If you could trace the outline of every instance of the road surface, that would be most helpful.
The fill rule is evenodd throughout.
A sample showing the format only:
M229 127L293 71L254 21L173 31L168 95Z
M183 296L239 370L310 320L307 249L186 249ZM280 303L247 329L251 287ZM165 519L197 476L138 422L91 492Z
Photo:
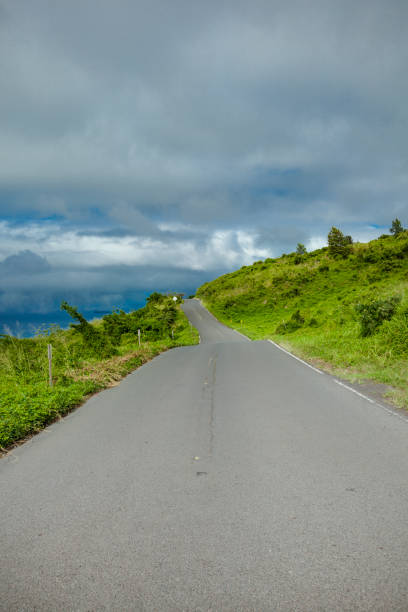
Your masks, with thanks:
M201 345L168 351L126 378L120 385L95 396L82 407L0 460L0 609L10 611L32 610L241 611L408 611L408 422L338 385L332 377L313 370L268 342L252 342L216 322L196 301L187 301L184 309L201 334Z

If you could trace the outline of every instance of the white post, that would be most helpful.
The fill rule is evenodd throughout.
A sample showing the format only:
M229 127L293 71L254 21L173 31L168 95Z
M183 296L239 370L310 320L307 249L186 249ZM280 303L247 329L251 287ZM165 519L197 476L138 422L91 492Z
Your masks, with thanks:
M140 348L141 342L141 331L142 330L138 329L138 342Z
M49 372L49 386L53 386L52 373L52 345L50 344L48 344L48 352Z

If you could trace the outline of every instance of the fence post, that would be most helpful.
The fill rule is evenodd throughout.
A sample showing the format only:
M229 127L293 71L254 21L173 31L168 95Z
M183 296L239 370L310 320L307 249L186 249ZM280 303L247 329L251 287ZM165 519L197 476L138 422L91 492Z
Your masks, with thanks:
M142 330L138 329L138 342L140 348L141 342L141 331Z
M49 343L47 347L48 349L48 353L49 373L49 386L53 386L52 373L52 345L50 344Z

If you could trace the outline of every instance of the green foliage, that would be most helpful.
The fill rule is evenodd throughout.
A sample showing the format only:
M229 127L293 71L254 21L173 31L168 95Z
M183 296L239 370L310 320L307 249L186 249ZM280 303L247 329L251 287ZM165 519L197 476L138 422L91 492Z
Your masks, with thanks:
M386 299L380 299L364 304L356 304L355 309L359 316L361 328L361 336L366 337L372 335L379 327L383 321L390 320L394 314L397 306L401 300L400 296L393 296Z
M291 333L297 330L302 327L306 320L301 315L299 310L296 310L292 315L288 322L282 322L276 329L276 334L282 334Z
M117 311L103 317L103 331L118 344L121 340L122 336L132 334L136 339L139 328L144 340L152 341L156 341L173 336L176 329L176 323L178 316L178 310L172 298L155 292L149 296L145 307L127 314L122 311Z
M299 255L303 255L307 253L307 251L305 245L301 243L298 243L297 246L296 253Z
M100 330L91 325L78 311L76 307L70 306L65 300L61 304L61 309L66 311L73 319L78 321L77 325L71 322L70 327L82 336L82 337L87 353L96 357L106 358L116 353L109 337Z
M5 447L17 440L39 430L57 417L63 415L73 406L77 405L86 394L97 389L93 382L83 383L72 383L64 387L60 386L50 388L44 383L26 385L14 387L10 385L6 386L2 385L0 389L0 447Z
M389 320L385 321L381 327L379 335L385 350L389 351L398 358L406 360L408 357L408 308L402 309L398 312Z
M330 231L328 235L328 240L329 252L332 256L339 257L347 257L350 252L350 245L352 244L352 240L351 236L346 236L337 228L333 226Z
M147 301L146 299L147 304L152 305L150 304L160 303L163 299L164 296L161 294L157 292L154 292L148 296Z
M390 233L392 233L395 237L399 234L403 232L404 230L402 226L401 221L397 218L396 218L392 221L392 225L390 229Z

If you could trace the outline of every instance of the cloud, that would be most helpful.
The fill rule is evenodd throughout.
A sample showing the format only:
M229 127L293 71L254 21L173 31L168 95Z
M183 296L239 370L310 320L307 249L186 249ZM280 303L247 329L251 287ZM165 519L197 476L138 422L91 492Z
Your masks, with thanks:
M408 4L403 0L363 0L357 3L347 0L231 1L194 3L183 0L123 0L117 3L87 0L59 3L0 0L0 90L0 211L8 229L0 244L0 257L5 258L27 249L46 259L64 280L75 270L127 266L166 271L186 270L209 275L270 254L293 251L298 241L318 245L333 224L352 236L370 235L372 224L387 228L395 215L408 224L408 121L407 38ZM193 281L186 271L186 284Z
M0 275L3 274L41 274L50 270L50 265L46 259L29 250L24 250L15 255L11 255L2 262L0 262Z
M57 308L63 299L95 308L107 307L111 308L141 301L149 292L156 290L162 291L179 290L192 294L200 284L228 270L267 256L270 251L257 246L257 236L248 232L229 230L216 230L209 234L202 234L197 240L197 233L187 226L167 225L155 228L155 238L125 231L93 232L63 227L55 223L42 224L30 223L14 227L4 221L0 226L0 238L3 254L10 252L0 263L0 286L8 288L0 296L0 311L22 311L43 312ZM29 245L30 249L20 250L22 245Z

